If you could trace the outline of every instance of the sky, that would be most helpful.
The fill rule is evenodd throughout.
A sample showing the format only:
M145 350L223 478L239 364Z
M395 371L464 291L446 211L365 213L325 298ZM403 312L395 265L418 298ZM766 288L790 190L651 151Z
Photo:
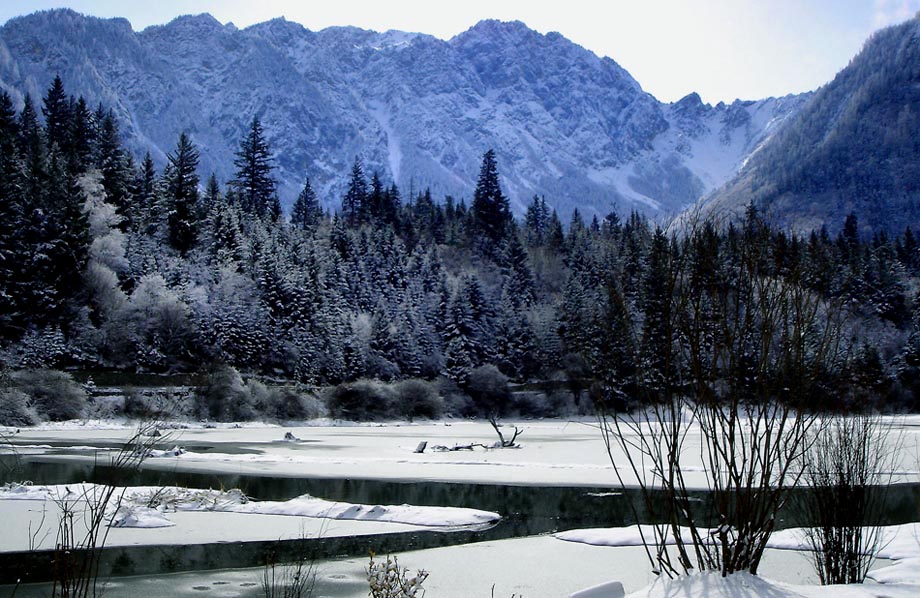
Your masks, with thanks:
M3 0L0 4L0 21L45 8L69 7L80 12L103 17L125 16L136 30L167 22L180 15L208 12L224 23L232 22L240 28L280 16L314 30L336 25L351 25L381 31L395 29L427 33L446 40L484 19L519 20L541 33L556 31L599 55L611 57L632 74L644 89L664 101L675 101L695 90L709 103L776 96L812 90L829 81L859 50L868 36L877 29L911 18L920 10L920 0L620 0L566 0L551 2L536 0L464 0L449 2L406 0L258 0Z

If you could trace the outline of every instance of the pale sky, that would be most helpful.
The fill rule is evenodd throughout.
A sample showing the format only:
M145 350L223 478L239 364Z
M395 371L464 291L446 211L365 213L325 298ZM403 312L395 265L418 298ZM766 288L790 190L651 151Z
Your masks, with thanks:
M83 13L105 17L122 16L128 18L136 30L170 21L178 15L208 12L224 23L232 22L240 28L282 15L315 31L331 25L351 25L381 31L395 29L428 33L447 40L485 18L522 21L540 32L556 31L599 55L611 57L632 74L645 89L663 101L674 101L695 90L708 102L754 99L812 90L830 80L856 54L872 31L910 18L920 10L920 0L598 0L513 0L465 0L441 2L409 0L335 1L257 0L3 0L0 4L0 21L41 9L66 6Z

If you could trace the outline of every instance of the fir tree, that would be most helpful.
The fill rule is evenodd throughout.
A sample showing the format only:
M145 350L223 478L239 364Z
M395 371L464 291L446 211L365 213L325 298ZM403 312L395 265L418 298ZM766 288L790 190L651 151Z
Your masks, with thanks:
M342 214L349 226L354 226L365 221L367 214L367 201L368 193L362 165L360 159L356 157L353 165L348 187L347 191L342 201Z
M653 236L648 265L643 281L642 296L642 304L644 315L641 343L641 370L646 378L639 383L645 384L652 393L656 393L663 399L670 391L673 380L672 362L671 358L673 340L671 282L671 256L668 238L659 227Z
M316 194L313 189L309 177L305 182L304 187L293 204L290 219L291 225L300 230L307 230L316 225L320 220L322 216L322 211L317 198Z
M112 111L107 111L100 127L97 149L97 160L102 176L102 183L106 193L106 200L115 206L118 214L123 218L121 227L124 231L131 226L133 215L130 203L129 191L130 171L128 167L126 157L121 145L117 121Z
M253 117L248 134L241 142L233 164L237 169L235 177L230 184L237 192L244 210L262 217L268 217L275 221L280 217L281 211L275 182L272 176L272 159L268 145L264 137L264 132L258 117Z
M26 94L23 108L19 116L18 130L19 136L19 152L24 165L25 185L23 190L27 204L34 207L41 206L47 189L48 181L48 168L47 153L44 133L41 127L30 95Z
M197 172L199 157L198 151L184 131L180 136L175 150L167 156L169 164L164 175L166 182L166 194L168 205L167 225L169 241L172 247L184 255L196 245L199 225L198 210L198 188L199 178Z
M72 160L71 169L78 173L84 172L91 163L93 150L97 142L93 122L93 116L88 107L85 100L81 95L74 105L68 138L70 145L68 150Z
M65 91L60 75L56 76L43 101L42 113L45 118L45 127L46 135L49 146L55 145L62 151L69 147L69 139L71 116L71 108L69 99Z
M0 91L0 337L10 338L18 337L22 329L23 292L22 287L22 267L27 257L22 242L22 232L25 225L25 208L23 192L23 177L18 148L18 123L11 99L6 91Z
M479 244L487 254L492 255L501 242L508 234L509 225L512 221L509 202L502 192L500 185L495 153L491 148L484 154L471 210L473 222L473 228L478 237Z

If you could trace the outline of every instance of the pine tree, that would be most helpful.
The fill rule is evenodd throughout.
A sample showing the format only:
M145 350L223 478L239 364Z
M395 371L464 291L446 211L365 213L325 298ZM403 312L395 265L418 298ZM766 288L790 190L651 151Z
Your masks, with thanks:
M648 265L643 281L642 296L642 304L644 315L641 343L641 370L645 378L639 382L646 385L652 393L656 393L663 398L670 391L673 380L672 348L673 336L671 282L670 277L672 261L668 238L659 227L653 236Z
M263 217L268 217L275 221L280 217L281 211L275 182L272 176L273 167L269 147L264 137L264 132L258 117L253 117L248 134L241 142L233 164L237 169L235 177L229 184L238 192L243 210Z
M167 225L169 241L172 247L184 255L196 245L199 225L198 210L198 188L199 178L197 174L199 155L197 150L185 132L180 135L175 151L167 156L169 164L164 175L166 182L166 197L168 205Z
M208 225L210 233L210 242L208 246L208 250L215 263L242 272L245 255L245 240L240 223L239 207L217 203L211 206L208 217Z
M493 255L496 249L508 234L508 229L512 219L508 200L502 193L499 181L495 152L490 149L484 154L471 210L474 231L480 237L476 240L487 255Z
M106 193L106 201L116 207L117 212L122 218L121 229L126 230L131 226L133 215L130 203L129 191L130 171L128 167L125 153L121 146L117 121L111 109L106 114L101 124L97 145L97 162L102 174L102 183Z
M133 210L136 220L135 224L139 230L149 235L154 234L162 217L157 189L157 175L154 163L149 152L147 151L138 171L135 175Z
M57 323L66 326L72 323L75 309L70 301L81 291L83 270L87 259L90 239L88 219L84 207L85 198L79 187L75 176L67 170L63 157L56 152L51 152L48 170L48 190L40 209L33 212L34 216L32 231L32 259L28 267L31 284L28 296L37 324Z
M43 203L48 184L48 168L47 153L44 132L41 127L30 95L26 94L24 106L19 116L18 130L19 136L19 151L24 167L25 183L23 191L27 205L36 208Z
M550 213L544 198L535 195L527 209L525 216L525 227L527 244L532 247L542 246L547 243L549 234L550 222Z
M635 383L636 365L635 342L635 333L629 310L629 306L623 293L615 281L609 280L607 291L607 299L604 311L604 320L601 329L602 338L599 344L600 348L594 370L600 373L604 389L603 400L612 402L606 408L617 410L627 409L629 403L637 394Z
M56 145L61 152L70 146L69 139L71 116L71 108L69 99L65 91L60 75L56 76L43 101L42 112L45 118L46 125L45 130L49 146Z
M527 253L520 241L515 231L506 239L502 260L504 267L505 280L504 287L513 307L517 310L531 307L535 300L535 285L534 278Z
M72 160L71 169L78 173L84 172L91 163L93 149L97 142L93 122L93 116L88 107L85 100L81 95L74 105L68 137L70 143L69 153Z
M206 217L209 212L214 208L224 204L224 197L219 184L216 174L212 172L207 181L204 193L199 206L202 217Z
M356 156L352 171L347 191L342 201L342 214L349 226L353 226L362 223L366 220L368 210L367 201L368 193L362 165L360 159Z
M0 91L0 338L17 338L22 329L23 294L22 289L22 268L26 258L23 245L22 232L25 225L25 208L23 192L23 176L18 147L18 123L11 99L7 91Z
M309 178L307 178L303 189L293 204L291 214L291 225L300 230L307 230L319 223L322 216L322 210L319 204L316 194L313 189Z
M377 171L374 171L371 177L370 190L367 196L367 211L369 220L376 224L382 223L386 221L385 191Z

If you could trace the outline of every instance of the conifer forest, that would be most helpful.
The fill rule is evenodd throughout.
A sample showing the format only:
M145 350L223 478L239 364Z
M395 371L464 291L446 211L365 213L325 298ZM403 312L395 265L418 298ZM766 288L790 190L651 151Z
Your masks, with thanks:
M816 409L859 405L899 411L920 406L920 339L916 298L920 274L918 242L910 227L897 236L861 237L856 216L849 216L836 236L823 229L800 234L777 227L751 204L742 220L684 219L665 229L634 212L584 220L577 211L564 223L543 197L534 197L520 219L512 216L494 153L486 147L473 197L433 197L430 191L398 189L385 172L367 172L356 157L342 198L318 198L308 178L288 214L282 211L273 175L275 156L287 148L269 147L258 117L253 117L234 159L235 176L226 182L198 170L200 148L183 132L160 170L150 156L132 156L121 143L118 120L111 110L69 95L57 77L42 98L17 108L7 93L0 94L0 348L5 368L194 374L229 366L249 377L312 386L332 386L359 381L427 380L455 399L437 408L462 416L512 412L535 416L591 413L596 405L640 403L707 380L728 378L806 397ZM802 338L790 338L787 328L805 308L784 300L784 324L765 334L775 315L759 314L755 290L767 281L815 304ZM555 399L516 403L493 388L509 384L564 389ZM834 327L834 345L815 358L821 331ZM721 328L726 318L748 321L735 338ZM787 358L793 345L808 376L798 376ZM224 414L238 420L245 412Z

